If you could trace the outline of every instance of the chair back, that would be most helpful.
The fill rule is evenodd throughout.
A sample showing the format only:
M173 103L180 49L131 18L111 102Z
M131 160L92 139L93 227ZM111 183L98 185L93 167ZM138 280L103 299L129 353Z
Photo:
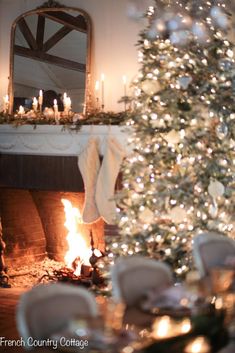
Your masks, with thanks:
M158 262L158 261L140 256L129 256L125 257L120 257L113 266L111 272L113 291L113 295L116 299L124 302L128 306L134 306L151 291L160 292L169 287L173 284L173 277L170 268L166 264Z
M98 309L95 298L90 292L84 288L78 287L71 285L59 283L53 284L43 284L35 287L22 295L18 304L16 316L17 326L19 333L26 343L29 337L37 340L46 339L56 332L66 327L71 320L78 317L85 318L95 318L98 314ZM27 346L28 350L34 347Z
M235 257L235 241L228 237L217 233L211 232L206 232L198 235L194 237L193 242L193 256L195 264L199 272L202 277L209 275L210 270L215 267L218 267L226 265L226 260L230 257Z

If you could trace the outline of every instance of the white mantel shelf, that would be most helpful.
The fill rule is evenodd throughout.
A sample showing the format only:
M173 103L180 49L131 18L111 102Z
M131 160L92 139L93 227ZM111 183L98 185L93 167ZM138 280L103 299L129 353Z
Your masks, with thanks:
M108 137L115 137L123 147L127 145L128 134L122 130L125 128L114 125L83 125L79 131L68 129L63 129L63 126L45 125L37 125L36 128L32 125L24 125L16 128L11 125L3 124L5 125L0 125L0 153L7 154L39 155L56 156L77 156L87 144L89 137L98 137L100 141L100 154L103 155Z

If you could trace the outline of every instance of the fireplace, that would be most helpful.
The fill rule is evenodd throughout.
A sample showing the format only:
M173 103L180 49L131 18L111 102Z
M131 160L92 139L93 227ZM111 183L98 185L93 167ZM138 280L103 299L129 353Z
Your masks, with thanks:
M18 265L23 265L44 259L47 256L54 260L64 262L65 255L69 248L68 242L66 238L68 234L68 230L65 225L66 219L66 214L63 200L65 200L71 205L69 211L72 216L72 209L76 209L79 212L82 208L84 200L84 193L78 192L42 191L34 190L6 189L1 189L0 201L3 232L4 239L7 245L5 256L7 266ZM104 223L101 219L90 225L82 224L77 219L77 233L79 233L88 247L90 246L90 230L92 230L95 248L104 251Z
M90 127L86 126L80 132L63 131L57 126L43 126L33 130L31 126L25 126L15 129L9 126L1 126L0 131L0 185L1 189L0 196L0 212L3 230L3 238L6 244L5 261L9 269L23 266L29 266L44 261L48 258L59 263L65 263L69 247L74 248L79 246L75 243L72 247L66 239L71 232L68 228L68 219L74 211L77 215L75 221L78 233L82 236L82 242L86 249L90 250L90 232L92 231L94 247L103 252L105 247L105 237L114 235L118 230L113 226L109 226L101 219L91 224L83 224L79 215L82 209L85 195L83 181L77 165L77 156L86 143L90 135L99 136L103 141L108 134L112 134L124 144L125 136L117 126L110 127L100 126ZM71 255L79 258L84 255L79 253ZM84 257L81 262L86 263Z

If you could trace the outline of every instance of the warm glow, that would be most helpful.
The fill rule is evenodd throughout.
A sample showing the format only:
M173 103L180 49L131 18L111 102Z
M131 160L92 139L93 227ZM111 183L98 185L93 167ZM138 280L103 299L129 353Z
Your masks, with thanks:
M180 320L175 320L168 316L162 316L164 317L156 318L153 324L153 335L155 339L164 339L166 338L179 336L188 333L191 329L191 323L189 319L187 318L184 319L179 321Z
M83 223L82 220L81 215L78 208L74 207L70 201L65 199L61 199L64 206L65 216L66 220L64 224L68 231L67 238L69 248L65 256L65 262L67 267L74 269L73 263L75 259L81 258L79 262L78 260L76 269L74 273L79 276L81 272L81 266L82 264L86 265L90 265L89 260L92 254L91 248L87 245L82 235L78 230L78 225Z
M185 349L185 353L209 353L210 351L210 346L207 340L203 337L202 337L198 336L200 337L195 338L192 342L187 345Z
M163 338L167 336L171 325L170 324L170 318L166 316L164 316L160 321L156 331L156 333L159 338Z
M9 95L8 94L4 96L3 99L5 104L8 104L9 102Z
M95 91L99 91L99 82L98 79L95 83Z

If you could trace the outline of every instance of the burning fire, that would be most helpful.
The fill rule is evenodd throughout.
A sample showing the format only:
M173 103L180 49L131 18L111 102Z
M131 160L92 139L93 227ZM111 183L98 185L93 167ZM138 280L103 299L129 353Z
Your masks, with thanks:
M89 260L92 254L91 248L86 243L82 235L78 230L78 225L83 223L82 218L80 212L78 208L74 207L70 201L65 199L60 200L64 204L65 218L66 220L64 224L68 231L67 238L69 248L65 256L65 260L66 266L73 269L76 266L74 273L78 276L81 274L81 266L82 264L90 266ZM98 251L96 250L96 256Z

